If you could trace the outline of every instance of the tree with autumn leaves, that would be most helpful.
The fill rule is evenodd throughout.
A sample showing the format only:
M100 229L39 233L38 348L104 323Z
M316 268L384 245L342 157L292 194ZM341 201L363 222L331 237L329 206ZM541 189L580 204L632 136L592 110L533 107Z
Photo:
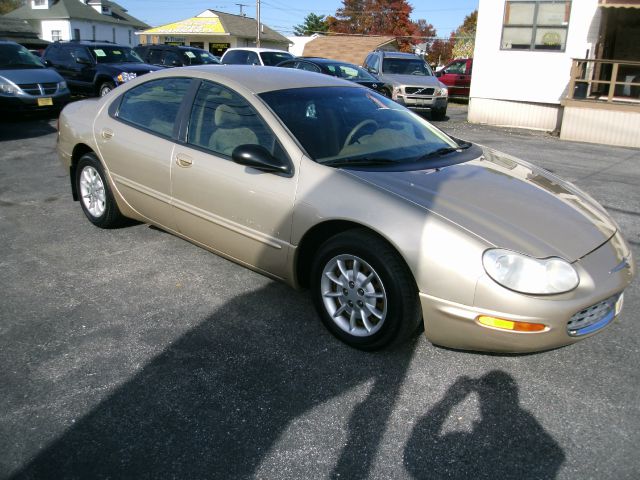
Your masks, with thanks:
M335 16L326 17L330 32L336 33L374 35L389 35L399 37L399 42L402 50L410 51L413 45L435 37L436 33L434 27L424 20L412 21L410 15L413 9L406 0L343 0L343 7L338 9Z

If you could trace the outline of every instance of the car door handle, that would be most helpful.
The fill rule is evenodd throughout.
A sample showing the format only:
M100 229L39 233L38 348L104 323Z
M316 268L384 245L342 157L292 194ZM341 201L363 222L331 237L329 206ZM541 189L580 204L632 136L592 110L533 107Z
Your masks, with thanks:
M176 157L176 162L178 166L185 168L189 167L193 164L193 160L189 155L183 154L177 154Z
M110 139L114 136L114 132L111 130L106 128L102 130L101 133L102 138L106 140Z

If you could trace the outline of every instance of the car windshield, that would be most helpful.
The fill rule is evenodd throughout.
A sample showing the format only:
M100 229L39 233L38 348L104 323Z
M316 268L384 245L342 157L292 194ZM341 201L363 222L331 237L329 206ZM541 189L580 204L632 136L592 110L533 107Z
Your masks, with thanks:
M354 65L348 64L334 63L336 64L325 64L326 68L330 71L332 75L352 81L371 81L376 82L378 80L365 70Z
M45 68L42 62L24 47L16 44L0 44L0 69L32 69Z
M424 160L427 156L459 148L458 143L420 117L394 102L368 89L357 87L316 87L280 90L263 93L259 95L282 121L312 159L319 163L340 166L371 164L403 164Z
M284 52L261 52L260 55L265 66L274 66L283 61L293 58L291 54Z
M399 74L425 76L434 76L428 65L423 61L416 57L415 59L411 58L387 58L383 59L382 72L386 74Z
M220 63L213 55L208 52L204 50L193 49L183 50L183 55L186 59L185 64L188 65L216 64Z
M129 47L111 46L101 46L99 47L92 47L91 51L96 62L99 63L143 63L142 59Z

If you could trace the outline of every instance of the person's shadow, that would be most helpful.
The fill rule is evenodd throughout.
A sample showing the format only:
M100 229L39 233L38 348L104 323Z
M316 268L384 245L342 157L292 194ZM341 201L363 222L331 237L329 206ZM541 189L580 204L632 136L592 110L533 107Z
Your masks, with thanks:
M446 479L490 478L495 479L547 479L555 477L565 458L563 451L556 441L549 435L530 413L520 408L518 398L518 388L514 378L502 371L492 371L477 380L461 376L449 389L441 400L425 415L416 424L405 447L404 456L405 469L415 478ZM443 426L454 408L474 392L478 395L481 419L473 424L472 432L459 431L444 434Z

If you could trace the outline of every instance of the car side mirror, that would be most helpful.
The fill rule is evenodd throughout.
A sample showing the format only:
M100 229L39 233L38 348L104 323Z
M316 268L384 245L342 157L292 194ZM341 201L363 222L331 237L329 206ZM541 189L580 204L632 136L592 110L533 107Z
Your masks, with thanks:
M378 70L372 67L368 67L367 69L370 73L374 74L378 74L379 73Z
M443 73L443 71L437 71L436 73L435 71L435 76L437 77L441 77Z
M275 157L266 149L260 145L252 144L243 144L234 149L231 156L233 161L238 164L248 166L264 172L279 173L290 173L290 166L283 161Z

